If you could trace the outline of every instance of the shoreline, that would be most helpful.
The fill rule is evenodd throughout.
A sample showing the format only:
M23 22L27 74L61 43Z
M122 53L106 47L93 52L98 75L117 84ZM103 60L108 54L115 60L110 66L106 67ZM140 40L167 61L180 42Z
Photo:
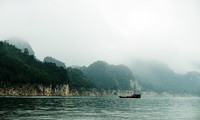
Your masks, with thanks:
M59 85L52 87L52 85L36 85L38 84L33 85L27 84L28 85L23 85L5 86L0 85L0 97L14 97L12 96L21 97L19 96L26 97L48 97L46 96L52 97L56 97L79 96L79 97L84 96L127 96L132 94L132 91L130 90L102 90L98 91L97 89L93 89L87 90L83 89L78 91L73 89L71 91L68 85L68 84ZM196 94L186 93L173 93L173 94L166 92L159 93L155 92L142 92L142 97L200 97L200 96Z
M75 93L77 94L70 93L66 95L38 95L31 95L33 94L27 95L29 94L23 95L18 95L14 94L12 95L0 94L0 98L55 98L72 97L120 97L118 96L122 95L126 96L128 94L119 94L115 95L110 93L104 94L106 93L102 94L101 92L94 92L97 94L95 94L91 92L89 93L91 94L79 94ZM145 97L145 98L156 97L170 98L177 97L195 97L200 98L200 96L198 95L191 94L185 93L169 94L171 93L157 93L153 92L149 93L150 92L146 92L142 93L142 98Z

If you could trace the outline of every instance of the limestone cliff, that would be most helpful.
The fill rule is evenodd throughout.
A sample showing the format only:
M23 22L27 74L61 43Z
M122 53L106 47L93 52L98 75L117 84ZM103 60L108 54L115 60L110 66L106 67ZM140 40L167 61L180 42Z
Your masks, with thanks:
M52 87L52 85L47 86L43 85L22 85L8 86L10 87L6 86L1 86L0 89L0 95L5 96L69 96L69 86L66 84L62 84L64 85L57 85L56 87Z

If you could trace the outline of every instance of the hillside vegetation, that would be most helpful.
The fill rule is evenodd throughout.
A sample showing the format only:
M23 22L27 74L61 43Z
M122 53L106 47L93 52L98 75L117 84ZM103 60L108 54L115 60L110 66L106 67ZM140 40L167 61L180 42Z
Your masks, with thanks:
M49 57L45 57L43 61L44 62L51 63L55 63L56 65L56 66L65 68L66 69L65 63L62 62L52 57L48 56Z
M107 63L102 61L99 61L95 62L87 67L83 67L79 68L83 73L85 75L96 84L97 88L101 89L110 90L130 90L132 89L130 81L133 81L134 83L134 77L132 76L132 72L126 66L122 65L114 66L116 65L110 65Z
M86 87L84 88L94 87L83 75L80 71L73 69L65 69L62 67L57 67L56 64L52 63L43 62L36 60L36 59L33 55L29 55L28 49L24 49L24 52L21 50L12 45L11 45L5 41L5 42L0 41L0 85L8 86L9 85L33 84L53 85L54 86L64 84L68 84L72 90L73 89L80 87ZM76 80L78 79L79 81Z

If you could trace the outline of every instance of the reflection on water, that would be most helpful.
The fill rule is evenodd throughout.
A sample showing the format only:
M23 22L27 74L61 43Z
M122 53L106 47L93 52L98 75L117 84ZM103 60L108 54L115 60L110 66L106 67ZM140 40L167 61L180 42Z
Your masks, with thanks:
M182 119L189 120L200 120L200 98L190 98L178 97L166 98L152 97L154 98L148 97L144 97L141 99L121 99L117 97L52 97L11 97L5 98L7 97L0 97L0 119L30 119L34 120L43 119L90 119L92 120L95 119L119 119L119 120L123 119L150 120L178 120Z

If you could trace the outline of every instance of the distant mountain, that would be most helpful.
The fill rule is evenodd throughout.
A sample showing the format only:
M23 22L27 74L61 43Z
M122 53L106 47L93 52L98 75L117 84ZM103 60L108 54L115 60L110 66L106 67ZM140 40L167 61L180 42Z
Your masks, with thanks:
M34 57L35 54L30 44L27 42L23 40L16 38L12 38L6 41L8 42L8 43L13 45L18 48L22 50L23 53L24 51L24 49L27 48L29 53L29 55L33 55Z
M44 62L53 63L57 64L56 65L56 66L65 68L66 69L65 63L62 62L52 57L45 57L44 60Z
M132 70L134 75L138 82L141 86L144 92L145 91L165 92L174 93L190 93L199 94L200 92L200 73L196 72L189 72L188 74L184 75L177 74L172 71L166 64L155 62L143 62L139 61L141 62L137 62L132 66Z
M183 83L184 85L184 87L188 92L198 94L200 95L200 73L198 72L192 71L194 72L189 72L186 74L181 76L185 83Z
M83 73L86 77L93 81L99 89L112 90L119 90L117 89L124 90L128 90L132 89L130 81L134 81L134 76L133 78L132 73L130 69L123 65L116 65L118 66L113 65L109 65L108 63L102 61L98 61L96 62L95 62L88 67L85 67L79 68Z

